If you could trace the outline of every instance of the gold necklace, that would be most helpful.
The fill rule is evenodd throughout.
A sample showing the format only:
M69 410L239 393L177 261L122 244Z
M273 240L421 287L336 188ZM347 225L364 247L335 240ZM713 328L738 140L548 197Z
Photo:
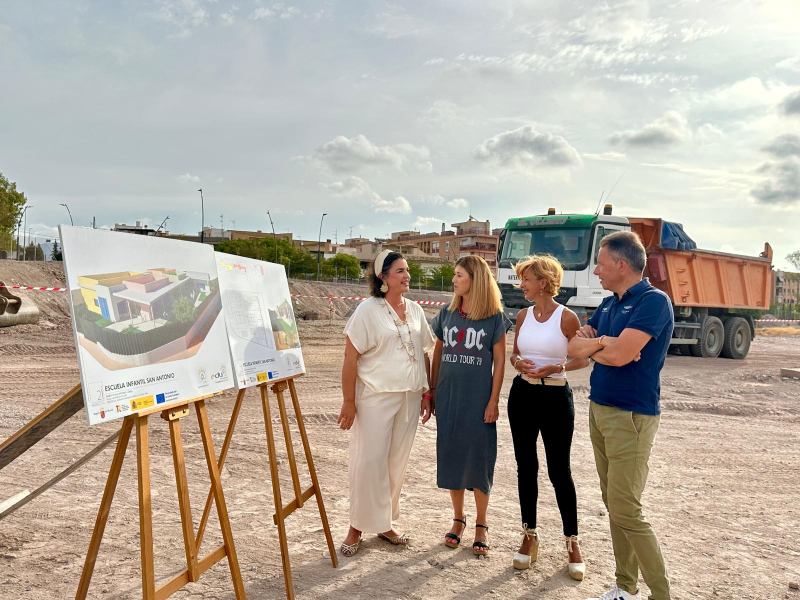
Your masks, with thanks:
M537 316L541 320L544 313L544 309L541 309ZM548 317L555 311L555 307L551 312L550 310L550 314ZM556 307L557 309L558 305L556 302Z
M396 328L398 338L410 361L414 363L417 361L414 344L412 339L410 327L408 323L408 315L406 310L405 312L405 299L403 299L400 305L404 306L404 311L406 315L406 320L404 321L400 320L390 307L388 303L384 299L383 303ZM405 324L408 335L408 342L403 341L400 327Z

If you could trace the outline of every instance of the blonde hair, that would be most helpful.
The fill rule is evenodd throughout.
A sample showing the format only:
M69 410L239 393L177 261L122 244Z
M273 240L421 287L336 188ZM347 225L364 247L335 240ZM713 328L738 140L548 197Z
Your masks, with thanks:
M561 285L563 277L563 268L557 259L550 255L533 255L520 260L515 266L515 270L517 277L520 281L523 279L524 274L528 269L532 269L532 275L537 279L544 279L548 282L544 292L554 297L558 295Z
M478 256L470 255L459 259L454 266L463 268L469 275L471 280L470 291L470 307L469 318L475 320L480 320L488 318L502 311L501 294L488 265L484 259ZM459 308L462 296L456 292L448 308L449 311L454 312Z

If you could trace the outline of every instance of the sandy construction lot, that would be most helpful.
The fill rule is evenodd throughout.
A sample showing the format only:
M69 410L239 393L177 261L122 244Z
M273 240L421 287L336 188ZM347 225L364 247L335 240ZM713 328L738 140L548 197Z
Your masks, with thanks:
M779 366L800 366L800 337L759 337L746 361L669 356L663 375L663 418L653 457L645 502L646 512L659 535L670 569L676 598L769 599L800 598L788 585L800 579L800 381L779 378ZM453 551L440 544L451 518L448 495L435 487L435 422L420 427L402 500L399 528L414 538L410 549L398 549L370 536L356 557L342 560L337 571L331 568L314 501L287 520L295 586L299 598L532 598L570 600L600 594L613 580L613 561L606 515L600 496L588 434L588 370L573 375L577 418L572 460L588 575L582 584L568 579L556 503L545 473L541 473L540 528L544 540L539 562L528 572L516 573L510 559L519 541L515 467L505 405L500 413L498 459L490 516L492 550L488 559L476 559L470 551L471 527L460 550ZM74 596L114 447L0 523L0 598L52 599ZM263 420L255 391L248 394L222 476L245 585L249 598L284 598ZM5 439L79 381L69 318L50 307L41 324L0 330L0 439ZM348 435L335 427L340 401L338 383L343 345L343 320L301 323L301 336L308 372L297 384L337 546L348 527L346 463ZM135 445L130 445L89 593L92 598L140 598ZM119 426L119 422L89 428L81 412L0 473L0 501L24 489L34 489L85 454ZM166 422L151 417L150 437L156 572L160 580L184 568L181 531ZM195 418L183 420L189 486L196 522L207 491L207 473ZM178 598L234 598L224 561L174 596ZM207 404L218 451L235 395L231 392ZM222 542L214 516L203 549ZM285 499L290 489L287 461L281 461ZM512 376L508 371L502 395L504 405ZM467 509L470 524L474 524L474 506Z

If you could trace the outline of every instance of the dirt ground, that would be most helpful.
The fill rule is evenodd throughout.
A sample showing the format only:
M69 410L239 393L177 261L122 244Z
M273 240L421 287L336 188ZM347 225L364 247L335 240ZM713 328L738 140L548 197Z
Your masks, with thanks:
M800 591L789 589L800 577L800 381L779 378L779 366L800 366L800 336L757 337L746 361L669 356L663 374L663 416L644 499L645 511L659 536L672 579L675 598L800 599ZM471 527L460 550L450 550L440 543L452 517L447 493L435 487L435 421L419 428L401 503L400 530L412 536L412 547L396 549L370 535L355 558L341 559L339 569L332 569L314 500L287 520L296 596L304 599L497 597L577 600L602 593L613 581L614 568L606 514L600 496L588 432L588 369L571 375L576 405L576 429L572 459L588 578L580 583L569 580L555 499L545 472L541 472L540 527L543 542L539 560L529 572L514 572L510 561L520 539L515 466L505 406L512 373L508 368L502 394L498 457L490 513L492 551L485 560L471 554ZM113 444L81 469L0 522L0 598L46 599L70 597L75 593L113 451ZM254 391L246 399L222 477L246 591L249 598L284 598L284 592L262 413ZM0 440L6 438L80 381L65 300L31 292L44 312L40 325L0 329ZM299 323L308 375L298 380L298 390L336 545L348 531L347 471L348 434L335 426L341 399L338 382L343 350L343 319ZM135 443L130 444L90 589L90 598L141 598L140 587ZM0 501L26 489L33 490L89 451L119 426L118 422L89 427L81 412L0 472ZM181 530L167 424L152 416L150 440L156 575L160 581L184 568ZM209 486L196 419L182 420L190 492L196 524ZM180 598L235 598L224 560L173 597ZM216 447L219 452L235 396L233 391L207 403ZM285 502L292 487L281 435L278 448ZM213 515L200 555L222 542ZM296 427L292 427L304 488L309 484ZM57 269L48 282L43 271L33 285L58 284ZM22 280L25 274L4 272L0 263L0 278ZM474 524L474 506L467 505L469 523Z

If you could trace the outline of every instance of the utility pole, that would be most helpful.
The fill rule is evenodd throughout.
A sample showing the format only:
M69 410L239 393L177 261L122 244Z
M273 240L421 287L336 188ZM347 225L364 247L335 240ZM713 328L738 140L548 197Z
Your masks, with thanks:
M235 230L236 228L235 223L235 219L234 219L230 221L232 224L232 229Z
M204 243L204 204L203 191L201 187L199 190L201 197L201 226L200 239L200 243Z
M321 234L322 226L324 218L328 213L322 213L318 238L318 249L317 247L318 255L318 260L317 279L318 283L320 280L321 258L322 254L321 243Z
M354 226L351 226L349 227L350 233L349 237L352 239L353 235L353 232Z
M220 214L221 231L224 238L224 219L223 214Z

